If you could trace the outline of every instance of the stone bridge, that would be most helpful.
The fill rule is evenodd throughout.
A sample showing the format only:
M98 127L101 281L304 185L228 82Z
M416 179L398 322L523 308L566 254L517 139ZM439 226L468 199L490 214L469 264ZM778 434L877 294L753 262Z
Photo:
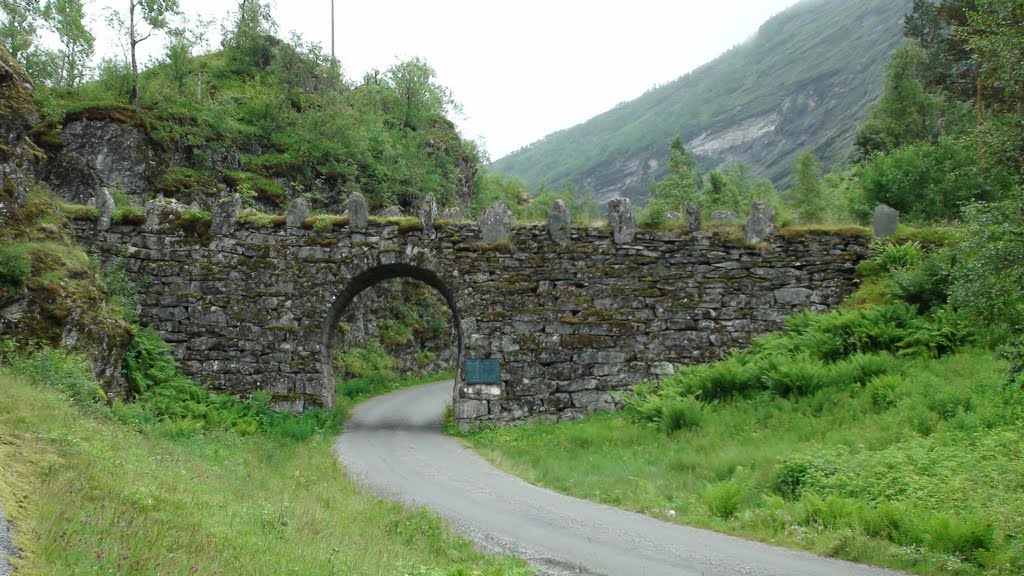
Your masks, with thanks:
M629 212L614 212L610 226L569 228L563 206L548 225L511 225L510 215L488 210L490 223L433 222L434 208L417 220L397 222L366 218L365 203L350 201L348 218L309 218L300 202L286 216L254 223L238 217L238 200L221 202L207 220L156 200L147 205L146 223L111 225L106 213L98 222L75 222L79 241L109 257L120 256L128 272L142 280L141 321L161 331L187 373L210 388L242 395L261 389L271 393L279 407L294 410L334 404L331 345L341 316L356 295L384 279L400 277L419 279L437 290L452 309L458 347L458 372L454 393L454 413L460 424L488 421L501 424L537 417L554 419L578 416L614 403L609 393L674 370L675 366L714 359L779 326L784 316L803 309L826 310L838 304L855 287L854 266L867 254L865 234L799 232L771 235L755 244L728 232L676 231L647 232L628 227ZM497 359L497 380L480 382L466 378L465 365L479 359Z

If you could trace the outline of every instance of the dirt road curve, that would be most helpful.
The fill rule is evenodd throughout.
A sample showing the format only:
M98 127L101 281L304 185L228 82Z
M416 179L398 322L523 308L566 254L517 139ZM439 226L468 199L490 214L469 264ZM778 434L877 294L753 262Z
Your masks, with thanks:
M554 574L596 574L614 576L890 576L900 573L800 553L706 531L662 522L648 517L581 500L539 488L499 471L457 441L440 433L439 418L451 397L452 382L443 382L406 390L370 400L357 408L335 446L337 456L359 482L388 497L432 508L451 520L455 527L486 549L519 555Z

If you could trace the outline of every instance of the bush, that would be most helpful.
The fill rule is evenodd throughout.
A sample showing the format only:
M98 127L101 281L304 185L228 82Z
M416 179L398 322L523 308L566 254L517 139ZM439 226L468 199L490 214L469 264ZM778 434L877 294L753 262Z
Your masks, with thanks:
M872 243L871 248L872 259L876 260L882 269L887 272L896 270L900 270L914 266L921 260L923 252L920 243L913 241L901 243L883 241Z
M721 519L728 519L736 515L747 498L749 489L742 481L736 478L710 484L703 491L703 502L712 516Z
M706 405L692 396L688 396L680 398L673 398L664 402L661 407L660 427L667 435L680 430L698 428L704 419Z
M963 204L973 201L995 199L996 192L978 166L977 156L971 146L944 137L936 144L926 142L909 145L885 155L875 155L862 167L861 182L869 205L886 204L898 210L912 221L947 221L958 219Z
M30 278L32 270L32 262L27 246L13 243L0 244L0 285L6 285L10 291L19 288Z
M895 270L892 275L892 295L914 306L919 313L926 313L932 310L947 305L952 284L952 273L955 255L951 249L941 249L921 258L917 264Z
M829 381L829 369L821 362L809 356L789 357L769 356L762 359L762 380L766 388L781 396L800 396L811 395L824 387Z
M342 367L346 378L357 378L378 375L388 378L393 377L393 373L396 363L394 359L389 356L384 348L378 342L372 341L365 347L346 349L337 356L336 363Z

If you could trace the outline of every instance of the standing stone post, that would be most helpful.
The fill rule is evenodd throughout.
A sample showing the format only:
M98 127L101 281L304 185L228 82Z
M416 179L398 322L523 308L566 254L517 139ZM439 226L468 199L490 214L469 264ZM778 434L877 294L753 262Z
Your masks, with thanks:
M613 234L613 239L616 244L627 244L634 241L638 230L637 224L630 208L630 200L626 198L617 198L608 202L608 215L609 221Z
M503 202L497 202L480 215L478 219L481 235L481 239L484 244L494 244L509 240L511 226L514 216Z
M557 200L554 205L549 215L548 229L551 239L557 243L562 244L568 241L571 237L572 232L571 227L571 215L567 206L563 200Z
M237 219L241 211L242 202L239 194L221 199L213 205L211 212L211 222L210 233L217 235L226 235L232 233L235 228Z
M298 228L302 225L303 221L309 217L309 205L307 200L302 197L298 197L290 203L285 215L285 224L287 228Z
M419 208L419 216L425 232L431 239L436 235L434 225L437 215L437 204L433 194L428 194L421 202Z
M365 229L368 225L369 213L367 203L364 196L358 192L353 192L350 197L347 203L347 209L349 220L349 226L354 229Z
M692 232L698 232L702 230L702 225L700 211L692 205L688 204L685 207L687 231Z
M97 229L103 231L107 230L111 227L113 213L115 208L115 202L110 193L106 187L103 187L96 193L94 201L99 213L99 219L97 223Z
M898 222L899 211L896 210L882 203L875 209L872 229L874 238L886 238L895 234Z
M750 214L746 222L743 227L745 238L748 242L759 242L776 232L776 227L774 221L774 210L766 203L760 201L756 201L751 204Z

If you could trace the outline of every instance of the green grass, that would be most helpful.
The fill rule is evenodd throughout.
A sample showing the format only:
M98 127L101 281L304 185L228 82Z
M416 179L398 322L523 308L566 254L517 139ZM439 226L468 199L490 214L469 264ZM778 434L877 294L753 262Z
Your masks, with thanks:
M408 509L370 496L354 486L331 455L332 433L315 434L303 440L267 433L242 434L212 429L185 436L161 425L131 426L119 423L103 405L91 402L88 391L96 389L73 362L56 353L53 371L30 371L51 385L45 387L8 367L0 370L0 499L17 528L15 538L24 555L15 562L19 575L82 574L262 574L271 566L275 574L449 574L516 575L529 573L519 559L481 555L467 540L455 536L440 518L422 509ZM69 392L78 399L69 403Z
M922 574L1021 574L1024 565L1024 391L1004 386L1006 366L985 350L970 350L938 359L906 359L895 372L874 378L867 386L825 387L809 395L782 398L767 391L706 404L700 410L680 408L679 420L646 422L620 414L604 414L575 422L477 431L466 436L467 441L495 464L534 483L577 496L671 520L851 560L910 570Z

